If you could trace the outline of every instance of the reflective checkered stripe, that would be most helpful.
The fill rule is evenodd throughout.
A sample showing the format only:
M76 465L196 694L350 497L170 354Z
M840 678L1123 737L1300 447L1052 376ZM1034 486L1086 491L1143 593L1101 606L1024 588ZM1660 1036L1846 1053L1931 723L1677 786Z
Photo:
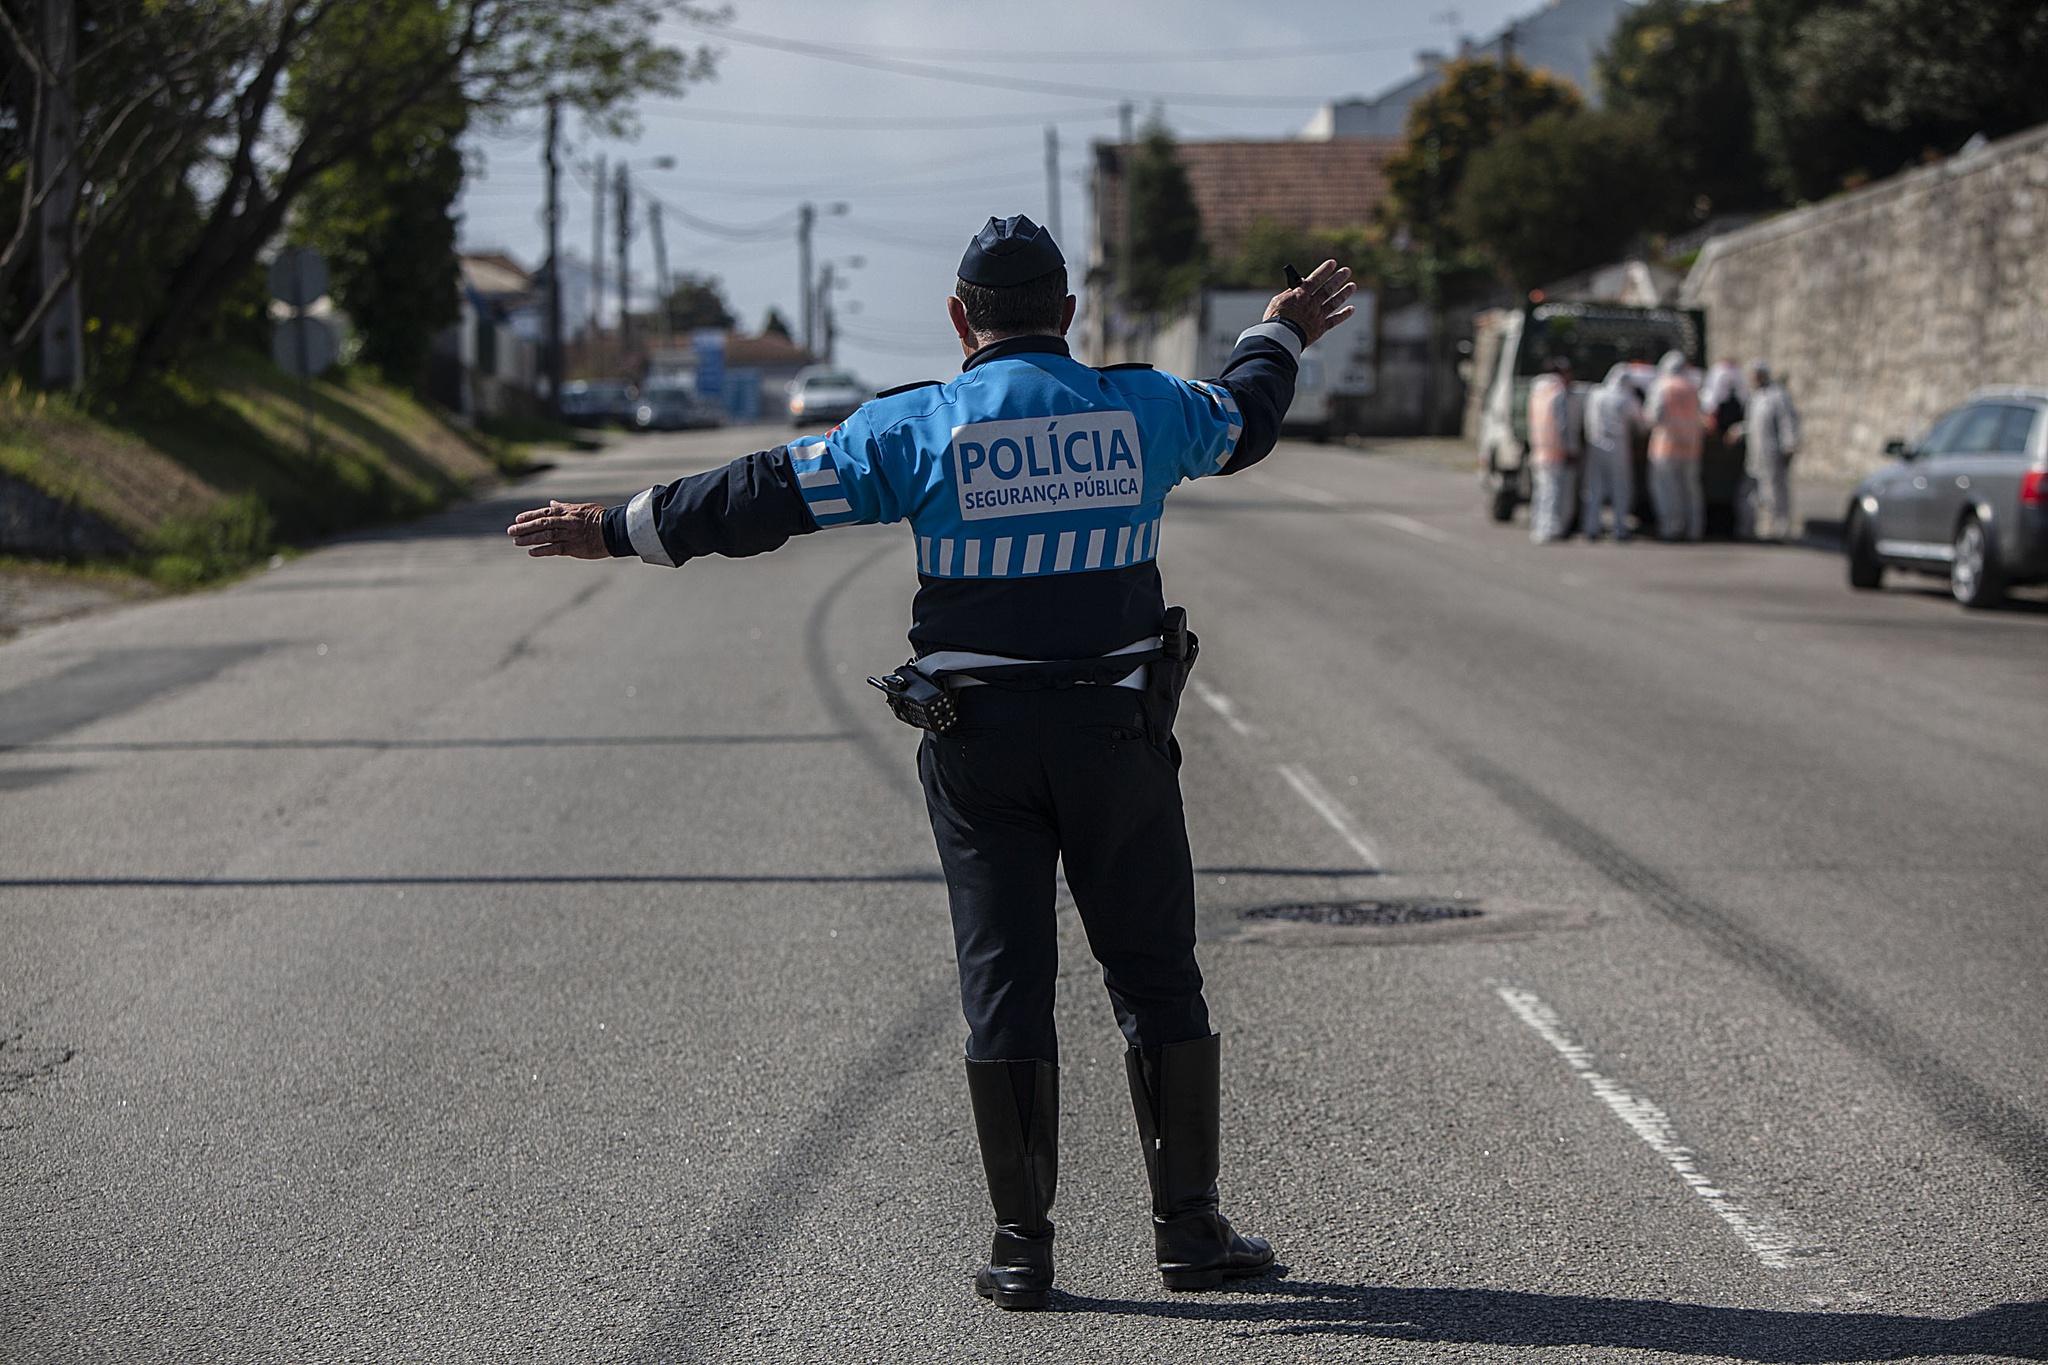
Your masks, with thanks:
M1119 568L1157 558L1162 518L1156 517L1134 525L1002 536L954 537L921 535L916 539L919 573L940 578L1015 578Z
M1211 473L1221 470L1234 452L1240 438L1242 429L1242 418L1239 410L1228 390L1221 385L1197 380L1192 382L1193 386L1216 401L1224 413L1229 423L1224 447L1215 460Z
M821 528L850 524L859 519L847 498L837 469L827 455L824 440L814 440L791 443L788 448L792 468L809 511Z

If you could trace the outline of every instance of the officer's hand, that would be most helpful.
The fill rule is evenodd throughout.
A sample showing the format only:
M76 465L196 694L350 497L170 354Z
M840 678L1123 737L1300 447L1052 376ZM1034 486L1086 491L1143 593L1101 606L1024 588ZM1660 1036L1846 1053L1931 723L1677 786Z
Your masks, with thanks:
M535 557L566 556L584 559L610 558L602 532L603 505L595 503L570 504L552 501L545 507L520 512L506 531L516 545L527 548L529 555Z
M1274 296L1264 314L1264 320L1285 319L1301 327L1310 345L1329 331L1350 317L1355 309L1345 302L1356 290L1350 269L1339 265L1333 260L1326 260L1304 279L1301 285Z

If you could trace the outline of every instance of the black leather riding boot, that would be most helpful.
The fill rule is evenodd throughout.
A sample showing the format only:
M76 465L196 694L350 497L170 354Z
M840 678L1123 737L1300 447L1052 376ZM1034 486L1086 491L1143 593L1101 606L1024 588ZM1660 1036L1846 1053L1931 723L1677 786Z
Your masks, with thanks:
M1127 1054L1127 1070L1152 1193L1157 1260L1165 1287L1176 1290L1216 1289L1225 1279L1258 1276L1272 1269L1275 1253L1264 1239L1239 1235L1220 1212L1217 1183L1220 1161L1220 1037L1212 1036L1153 1049L1131 1048Z
M975 1275L976 1292L1005 1309L1045 1308L1054 1273L1052 1250L1054 1230L1048 1216L1055 1192L1057 1175L1058 1069L1054 1063L1033 1060L981 1062L967 1060L966 1069L979 1143L997 1225L988 1263Z

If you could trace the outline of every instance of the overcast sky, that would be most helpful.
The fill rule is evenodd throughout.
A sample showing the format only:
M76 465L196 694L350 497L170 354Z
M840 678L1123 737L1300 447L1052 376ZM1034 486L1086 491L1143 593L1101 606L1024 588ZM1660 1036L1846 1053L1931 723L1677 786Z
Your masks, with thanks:
M978 0L735 0L729 36L672 29L679 45L707 41L721 52L718 76L677 99L642 102L643 133L632 143L596 139L570 126L564 249L587 260L593 222L588 164L599 154L628 161L635 184L662 200L670 271L716 274L745 329L754 331L772 304L795 324L799 309L795 208L806 199L821 207L814 240L818 262L865 258L840 298L840 361L876 387L955 373L960 358L941 311L962 247L988 216L1024 212L1043 222L1047 211L1044 127L1059 127L1062 246L1072 264L1085 261L1089 143L1115 137L1118 99L1136 101L1140 123L1156 103L1180 139L1289 137L1328 99L1373 94L1413 72L1418 49L1452 47L1456 33L1487 37L1532 0L1460 0L1457 6L1387 0L1038 0L1005 6ZM464 249L505 248L530 268L543 257L541 148L536 119L503 135L472 138L472 174L461 202ZM651 284L653 258L642 201L632 251L638 301Z

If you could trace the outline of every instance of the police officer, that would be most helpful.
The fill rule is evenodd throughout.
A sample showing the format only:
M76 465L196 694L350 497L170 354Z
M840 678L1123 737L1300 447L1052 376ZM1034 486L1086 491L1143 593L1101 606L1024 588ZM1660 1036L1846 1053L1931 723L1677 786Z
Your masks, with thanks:
M1165 495L1182 480L1241 471L1270 452L1291 399L1301 350L1352 314L1350 271L1331 261L1274 298L1215 380L1189 382L1136 364L1093 369L1074 361L1063 338L1075 316L1063 256L1047 231L1022 216L990 221L967 247L947 309L965 358L959 378L885 392L836 428L640 494L621 507L558 503L519 514L507 532L533 556L634 556L669 567L706 554L752 556L819 529L909 520L920 574L909 637L916 657L888 681L898 713L927 727L917 761L951 904L968 1041L965 1071L997 1229L975 1289L1006 1309L1042 1308L1053 1277L1051 1208L1057 1176L1055 865L1061 863L1128 1046L1127 1071L1151 1190L1158 1267L1168 1288L1198 1291L1269 1270L1274 1253L1264 1240L1239 1235L1219 1209L1219 1037L1212 1031L1195 954L1195 893L1170 722L1194 651L1178 610L1166 607L1157 566Z

